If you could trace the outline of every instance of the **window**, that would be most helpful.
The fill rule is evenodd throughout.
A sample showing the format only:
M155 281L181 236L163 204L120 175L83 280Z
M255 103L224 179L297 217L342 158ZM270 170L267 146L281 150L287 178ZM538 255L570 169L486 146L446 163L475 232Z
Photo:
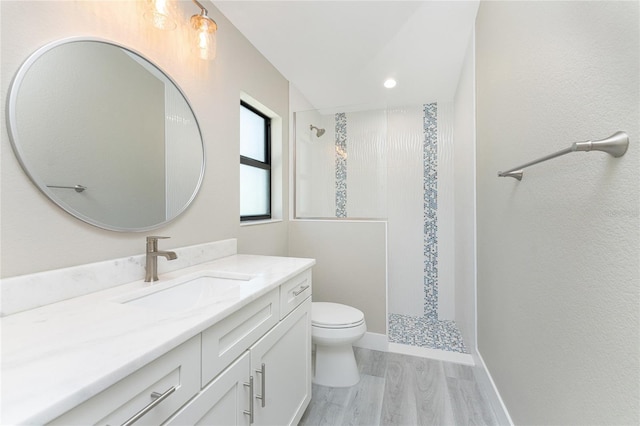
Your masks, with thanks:
M240 110L240 209L241 221L272 219L271 218L271 119L267 116L248 104L241 101Z

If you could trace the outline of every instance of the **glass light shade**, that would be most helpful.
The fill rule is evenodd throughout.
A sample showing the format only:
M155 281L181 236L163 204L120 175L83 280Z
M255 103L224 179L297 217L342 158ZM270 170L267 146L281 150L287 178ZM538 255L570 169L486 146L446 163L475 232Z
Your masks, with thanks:
M176 28L175 12L174 9L175 6L171 0L147 0L147 10L143 13L144 18L156 28L163 30L172 30Z
M194 38L192 46L198 57L204 60L211 60L215 59L216 53L216 38L217 24L212 19L205 15L193 15L191 19L191 24L194 30Z

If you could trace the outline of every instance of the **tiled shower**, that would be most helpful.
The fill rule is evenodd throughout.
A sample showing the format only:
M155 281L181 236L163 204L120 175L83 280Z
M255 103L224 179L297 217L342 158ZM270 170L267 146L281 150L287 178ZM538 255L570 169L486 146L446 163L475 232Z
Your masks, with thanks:
M296 217L300 219L385 220L387 224L388 281L387 286L387 333L389 342L416 347L463 353L468 353L455 320L453 261L453 141L452 134L453 108L451 103L434 103L415 106L377 109L353 108L330 111L305 111L296 113ZM314 131L311 127L322 128L325 132Z

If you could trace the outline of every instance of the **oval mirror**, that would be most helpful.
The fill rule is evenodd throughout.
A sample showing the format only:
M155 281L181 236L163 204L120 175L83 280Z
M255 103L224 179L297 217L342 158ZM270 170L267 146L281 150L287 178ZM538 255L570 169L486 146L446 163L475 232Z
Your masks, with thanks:
M7 117L9 134L14 151L25 172L37 187L56 204L77 218L104 229L119 231L143 231L159 227L178 216L194 199L200 187L204 172L204 146L199 126L190 104L173 80L152 63L133 51L113 43L91 39L70 39L48 45L33 53L20 68L10 88Z

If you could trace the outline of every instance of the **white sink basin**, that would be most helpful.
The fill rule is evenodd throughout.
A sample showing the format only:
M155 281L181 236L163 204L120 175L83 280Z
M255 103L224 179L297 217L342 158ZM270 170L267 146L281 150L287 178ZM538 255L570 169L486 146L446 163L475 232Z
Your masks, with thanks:
M174 312L197 308L214 303L219 300L227 299L239 293L242 285L254 277L250 275L215 271L204 271L164 283L156 284L133 297L119 303L170 312Z

